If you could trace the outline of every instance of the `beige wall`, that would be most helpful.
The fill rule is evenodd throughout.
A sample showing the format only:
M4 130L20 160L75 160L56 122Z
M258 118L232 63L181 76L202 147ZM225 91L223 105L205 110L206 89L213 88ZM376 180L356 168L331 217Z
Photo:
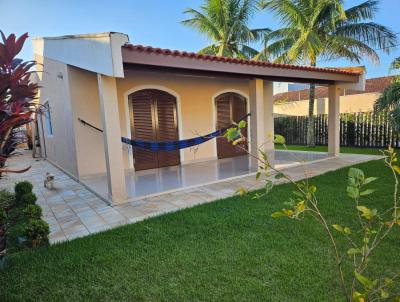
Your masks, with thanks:
M69 66L68 68L69 72L70 90L71 99L73 110L73 114L72 119L75 131L76 150L78 166L78 172L80 176L105 172L105 160L103 138L103 134L89 127L83 125L78 119L82 119L101 129L102 125L100 113L100 107L98 91L97 76L96 74L85 70Z
M366 94L349 95L340 97L340 113L365 112L373 110L373 105L378 97L380 96L380 93L364 93ZM285 115L290 115L301 116L308 115L308 100L300 100L302 101L287 102L282 104L278 104L274 105L274 114ZM315 101L314 110L316 114L328 114L328 98L322 98Z
M72 109L70 100L69 81L67 65L53 60L36 55L35 60L39 63L37 67L39 71L44 70L38 73L39 77L40 90L39 94L40 98L40 103L43 104L48 101L50 106L51 118L53 131L53 135L49 134L47 129L44 114L41 119L44 130L42 134L41 144L46 146L46 154L48 159L78 178L78 174L75 147L74 133L72 119Z
M128 95L137 90L148 88L161 89L177 96L178 104L178 114L180 139L185 139L207 134L215 130L215 123L213 98L222 93L230 91L241 93L248 99L249 85L248 80L234 79L227 79L204 77L199 77L149 72L141 72L125 71L125 79L118 79L117 84L121 122L122 135L128 136L130 127L128 104ZM192 150L188 149L184 149L181 153L181 162L186 163L195 160L204 160L212 158L216 158L216 140L212 140L200 145L196 153ZM131 164L130 159L132 156L126 149L124 152L125 164L129 167Z
M55 103L51 105L54 111L53 120L54 136L46 139L48 158L69 172L78 177L105 172L105 163L103 137L101 133L81 124L77 119L80 118L102 129L98 92L97 74L49 60L46 67L50 75L45 77L43 85L41 101L48 97ZM249 81L240 79L185 76L163 73L126 71L125 78L117 78L117 86L121 131L123 136L130 136L130 127L128 95L138 90L151 88L164 90L176 96L178 103L178 123L180 139L185 139L207 134L215 130L215 115L214 98L225 92L238 92L248 99L249 91ZM197 151L185 149L181 151L181 163L187 163L216 158L216 140L212 140L200 145ZM133 168L132 152L128 146L123 145L123 151L125 168ZM60 71L63 75L63 79L56 78Z

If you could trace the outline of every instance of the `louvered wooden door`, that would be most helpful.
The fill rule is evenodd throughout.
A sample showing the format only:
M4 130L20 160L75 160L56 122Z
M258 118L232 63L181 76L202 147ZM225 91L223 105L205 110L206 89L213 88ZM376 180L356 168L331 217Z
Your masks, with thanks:
M175 97L163 91L147 89L149 90L143 90L133 93L130 97L132 109L132 138L147 141L174 141L179 139L177 124L177 110ZM134 148L133 153L135 165L135 170L142 170L169 166L180 165L180 157L179 150L169 151L161 151L155 152L138 148Z
M221 95L216 98L217 126L216 124L217 129L227 127L232 124L232 121L238 122L242 118L247 114L247 106L246 99L240 95L235 93L226 93ZM237 146L233 146L231 142L228 142L225 137L217 137L217 154L218 158L225 158L237 156L246 154L246 151L242 149ZM242 133L247 137L247 128L244 128ZM247 145L244 145L245 149L247 149Z

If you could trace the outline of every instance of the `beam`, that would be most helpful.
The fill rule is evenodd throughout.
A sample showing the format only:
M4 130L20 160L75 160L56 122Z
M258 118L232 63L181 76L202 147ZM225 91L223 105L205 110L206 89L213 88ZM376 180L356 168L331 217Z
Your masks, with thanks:
M328 156L338 156L340 152L340 88L336 85L329 85L328 114Z

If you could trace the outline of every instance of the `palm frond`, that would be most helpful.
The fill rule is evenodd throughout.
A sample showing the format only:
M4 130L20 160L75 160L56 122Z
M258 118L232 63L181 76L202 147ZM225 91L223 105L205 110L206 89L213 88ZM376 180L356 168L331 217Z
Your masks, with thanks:
M346 10L345 13L348 21L351 22L358 22L364 20L371 20L374 18L377 11L378 10L379 0L368 0L358 5L352 7Z

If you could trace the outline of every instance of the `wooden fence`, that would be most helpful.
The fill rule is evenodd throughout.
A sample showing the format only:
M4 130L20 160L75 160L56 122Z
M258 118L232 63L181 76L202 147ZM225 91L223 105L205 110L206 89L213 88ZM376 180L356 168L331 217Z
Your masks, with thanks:
M340 142L341 146L349 146L375 148L386 148L389 144L393 147L400 147L400 135L394 131L389 122L389 117L387 113L381 113L375 114L372 112L364 113L346 113L340 115ZM275 126L275 133L285 136L287 144L292 144L305 145L306 143L308 117L304 116L292 116L288 117L276 117L274 122ZM328 116L325 114L316 116L314 120L314 129L316 145L328 145Z

